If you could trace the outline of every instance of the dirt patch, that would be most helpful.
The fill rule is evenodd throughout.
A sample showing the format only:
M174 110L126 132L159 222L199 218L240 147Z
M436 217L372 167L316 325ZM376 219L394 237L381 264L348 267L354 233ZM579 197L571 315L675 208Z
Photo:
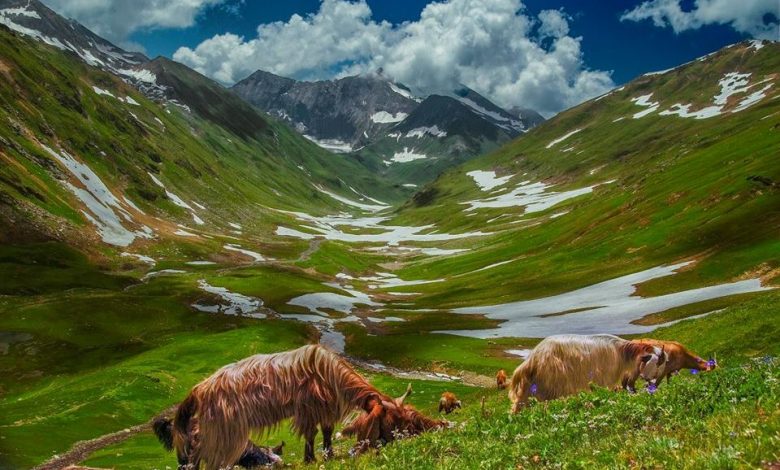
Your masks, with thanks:
M296 262L303 262L309 260L312 255L318 251L324 239L319 237L310 240L309 245L305 251L301 253L301 255L297 258Z
M378 264L378 266L384 269L391 271L395 271L400 269L404 267L406 263L401 262L397 261L392 261L394 262L390 262Z
M0 74L4 76L9 82L14 82L13 78L11 74L11 67L5 62L1 60L0 61Z
M753 269L745 272L738 277L737 280L745 280L759 278L761 281L762 285L766 285L775 280L780 280L780 267L773 267L766 263L762 263Z

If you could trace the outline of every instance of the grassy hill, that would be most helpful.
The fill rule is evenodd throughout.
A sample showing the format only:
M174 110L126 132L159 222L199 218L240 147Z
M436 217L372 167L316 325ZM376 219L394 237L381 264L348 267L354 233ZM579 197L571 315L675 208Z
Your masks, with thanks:
M4 224L4 239L25 239L29 230L44 238L67 239L68 243L86 246L79 228L89 225L71 191L60 182L72 179L45 148L67 153L93 171L137 220L147 214L161 221L144 220L154 230L165 233L165 228L153 225L192 224L191 212L202 212L205 229L213 232L225 227L227 221L261 224L270 208L333 211L342 204L314 188L320 186L342 194L356 196L347 186L383 197L397 197L395 190L383 184L356 164L323 151L284 126L263 115L214 82L182 66L160 58L151 63L161 86L174 90L172 98L159 103L151 101L113 75L98 70L58 50L18 36L3 27L0 54L2 65L0 100L3 104L0 131L3 144L0 174L3 219L13 218L14 224ZM197 201L208 201L208 209L198 208ZM166 191L178 195L179 204Z
M345 442L330 466L443 468L533 466L751 467L778 461L777 362L755 359L778 354L777 279L780 267L780 171L775 158L780 145L779 44L742 43L666 73L641 77L622 88L563 113L497 151L448 172L403 204L401 190L379 180L357 163L322 150L283 125L236 100L219 85L175 63L157 59L155 75L176 93L154 102L114 76L83 64L75 57L0 29L0 311L0 468L30 468L82 441L136 425L179 401L193 384L224 364L253 353L278 351L317 341L326 333L344 341L345 354L391 366L458 375L464 383L416 379L412 403L433 414L440 392L452 388L468 405L455 419L462 427L394 445L380 454L349 461ZM505 395L464 384L520 363L510 350L531 348L549 328L583 328L604 312L602 300L616 317L605 327L682 341L703 355L716 354L723 368L713 374L680 377L654 394L618 395L598 391L508 417ZM147 432L93 454L87 464L123 468L160 468L175 462ZM288 462L300 462L302 445L283 426L261 441L288 440ZM366 371L382 390L400 394L408 380ZM490 417L482 418L476 402L485 394Z

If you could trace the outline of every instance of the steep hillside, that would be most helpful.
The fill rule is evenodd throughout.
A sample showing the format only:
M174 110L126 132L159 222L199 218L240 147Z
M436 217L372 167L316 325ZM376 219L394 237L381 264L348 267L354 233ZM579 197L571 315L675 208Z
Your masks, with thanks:
M416 298L417 307L457 308L461 314L485 314L489 319L507 321L495 330L464 332L470 335L537 336L554 328L590 324L592 328L609 327L620 330L618 318L645 325L640 308L667 310L683 297L705 299L718 290L734 293L755 291L776 284L780 262L776 231L780 223L780 170L774 158L780 145L780 67L778 43L744 42L664 73L643 75L627 85L563 113L501 149L447 173L413 197L393 222L400 224L434 224L442 231L464 230L490 232L470 252L436 262L412 263L398 273L404 277L447 280L422 289L423 295ZM635 318L617 307L620 296L614 291L624 282L630 296L633 284L644 282L638 290L650 303L633 305ZM579 302L572 299L592 291L575 290L614 278L594 300ZM553 295L561 304L538 309L533 303L519 301ZM705 313L723 304L707 302L685 312ZM528 320L520 319L522 307L530 308ZM683 311L654 317L672 319ZM708 289L682 293L691 287Z
M245 213L248 201L266 207L287 208L338 207L342 203L316 189L323 186L353 194L336 175L350 175L350 187L381 192L383 186L356 164L334 158L281 124L270 121L219 85L178 64L160 58L149 63L161 85L170 90L171 98L159 104L151 101L114 76L91 67L48 46L2 30L3 42L0 55L3 65L2 82L3 118L0 131L3 141L2 158L8 163L2 169L3 217L16 223L3 225L4 238L18 239L14 233L40 232L42 238L81 237L88 232L76 233L75 227L94 225L107 243L124 246L136 239L175 235L177 224L194 224L213 232L230 220L257 218L262 209L256 214ZM113 244L110 233L122 240Z

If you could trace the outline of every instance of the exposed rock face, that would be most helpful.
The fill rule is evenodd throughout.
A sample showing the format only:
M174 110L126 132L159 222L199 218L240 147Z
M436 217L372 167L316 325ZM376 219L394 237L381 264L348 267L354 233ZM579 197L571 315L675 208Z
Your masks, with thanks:
M248 102L267 112L288 122L304 135L321 142L340 142L352 149L366 145L394 124L404 119L418 104L409 92L380 75L356 76L330 81L306 82L293 80L262 71L258 71L234 85L233 90Z

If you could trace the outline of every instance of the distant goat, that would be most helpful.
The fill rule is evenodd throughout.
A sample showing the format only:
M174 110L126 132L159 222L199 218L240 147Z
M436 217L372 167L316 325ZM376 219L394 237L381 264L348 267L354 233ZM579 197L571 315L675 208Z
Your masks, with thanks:
M659 381L665 377L668 383L671 377L682 369L690 369L695 370L710 371L717 367L715 360L711 359L706 361L699 356L694 354L679 342L650 339L645 338L634 341L636 342L651 345L656 347L660 347L665 351L667 358L663 371L659 376Z
M447 414L449 414L453 411L462 407L461 400L457 399L456 395L450 392L444 392L441 397L439 403L438 410L440 414L443 410Z
M507 377L506 373L504 369L502 369L497 372L496 377L496 385L499 390L506 388L507 384Z
M660 374L659 369L665 361L665 355L660 347L626 340L610 335L559 335L548 337L537 345L522 364L514 371L509 391L513 414L527 403L529 396L533 396L540 400L549 400L577 393L588 389L593 385L616 389L621 387L632 389L640 373L647 381L656 380ZM654 360L654 367L645 369L640 367Z
M403 399L397 402L378 391L337 355L317 345L313 345L282 353L252 356L222 368L196 386L179 406L173 424L172 436L177 455L184 456L189 464L198 467L202 461L208 470L214 470L233 465L244 452L250 431L263 431L288 418L292 418L293 429L306 440L304 461L314 461L314 441L318 425L323 433L323 445L326 457L332 454L332 436L334 425L355 409L365 410L366 436L373 441L388 437L394 430L414 425L424 418L417 411L403 405ZM191 421L197 419L197 445L193 446L188 436L192 430Z

